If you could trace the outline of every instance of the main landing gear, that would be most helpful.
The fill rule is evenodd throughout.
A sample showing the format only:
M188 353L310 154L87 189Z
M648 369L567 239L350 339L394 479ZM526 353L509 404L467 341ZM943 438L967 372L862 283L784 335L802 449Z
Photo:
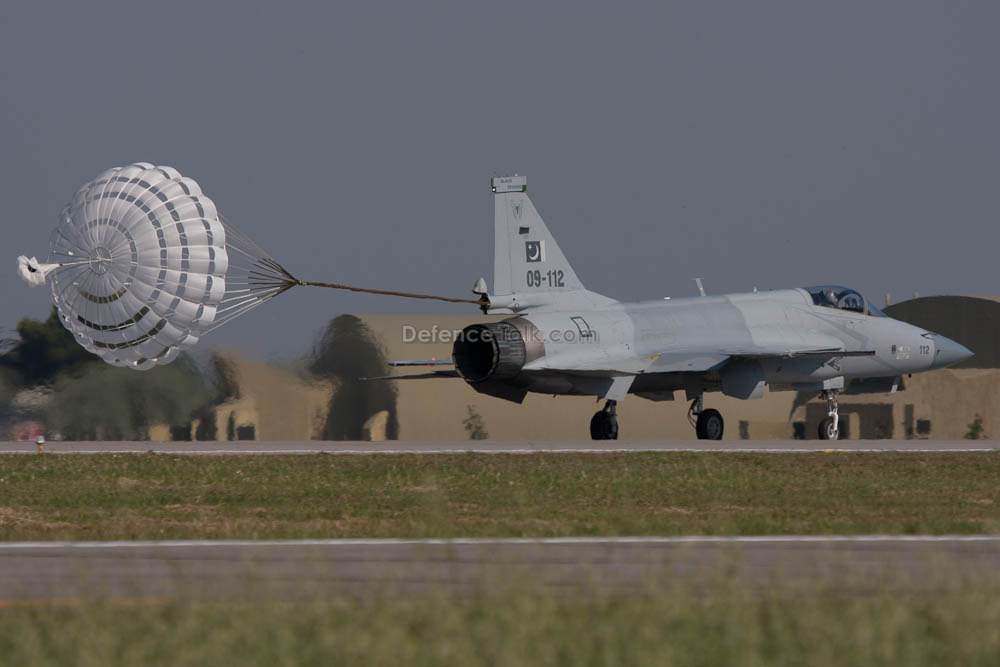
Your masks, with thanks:
M597 440L616 440L618 436L618 427L616 411L616 401L608 399L602 410L594 414L591 420L590 429L592 439Z
M693 401L689 410L688 417L689 420L695 428L698 439L715 440L721 440L724 432L724 421L720 411L713 409L703 409L703 395L699 395Z
M826 399L828 408L828 416L820 422L818 430L818 437L822 440L837 440L839 437L839 421L837 397L837 390L825 390L821 392L821 397Z

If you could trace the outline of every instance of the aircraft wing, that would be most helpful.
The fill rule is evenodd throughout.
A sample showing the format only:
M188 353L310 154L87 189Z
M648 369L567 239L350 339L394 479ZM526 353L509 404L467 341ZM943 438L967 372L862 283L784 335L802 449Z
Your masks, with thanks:
M876 354L875 350L846 351L839 349L819 349L821 350L789 351L778 353L755 353L732 355L744 358L786 358L790 359L795 358L838 358L851 357L872 356Z
M727 363L741 359L781 359L804 358L815 359L818 363L849 356L871 356L874 351L848 351L829 345L825 339L822 345L809 347L780 344L773 346L757 345L676 349L642 357L627 354L596 360L568 357L550 359L544 356L524 365L523 372L551 378L563 377L569 384L582 393L622 401L637 377L663 373L684 372L699 373L722 369Z
M729 360L734 358L755 359L793 359L798 358L831 359L859 356L871 356L875 354L875 350L849 351L829 346L817 347L759 346L730 348L713 351L673 351L651 355L652 362L646 370L647 373L686 371L693 372L716 370Z

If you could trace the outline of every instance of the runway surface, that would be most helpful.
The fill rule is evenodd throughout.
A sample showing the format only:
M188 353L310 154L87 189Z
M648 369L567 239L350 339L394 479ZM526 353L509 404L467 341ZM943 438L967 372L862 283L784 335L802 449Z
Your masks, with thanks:
M889 451L912 452L964 452L1000 450L1000 440L968 440L946 441L918 440L848 440L831 442L818 440L722 441L689 440L663 441L596 441L588 440L566 441L395 441L377 442L355 441L272 441L168 442L81 442L55 441L44 443L45 453L146 453L216 455L231 454L420 454L475 452L480 453L508 453L525 454L541 452L595 453L618 452L685 451L744 452L813 452L836 451L875 452ZM0 442L0 453L38 453L38 447L32 442Z
M960 584L980 586L1000 583L1000 536L883 536L787 537L724 537L380 540L222 541L32 543L0 543L0 607L49 602L77 602L94 598L123 601L164 601L176 599L289 599L320 598L340 593L371 594L468 593L490 584L537 586L569 593L587 586L586 590L639 591L658 587L710 587L734 579L751 590L779 586L806 593L820 589L859 593L888 589L929 592Z

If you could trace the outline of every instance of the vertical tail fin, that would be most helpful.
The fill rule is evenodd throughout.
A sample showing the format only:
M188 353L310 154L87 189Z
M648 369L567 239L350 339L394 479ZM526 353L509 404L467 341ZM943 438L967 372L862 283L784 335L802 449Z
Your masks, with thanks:
M551 293L555 299L562 293L581 292L585 289L527 195L526 177L522 176L492 178L492 189L495 194L495 249L493 290L496 295L543 293Z

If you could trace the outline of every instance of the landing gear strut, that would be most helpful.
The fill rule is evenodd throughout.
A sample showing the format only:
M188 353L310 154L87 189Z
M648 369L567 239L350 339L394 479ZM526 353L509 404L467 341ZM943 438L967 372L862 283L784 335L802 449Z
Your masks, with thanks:
M821 393L821 397L826 399L828 408L828 417L824 418L819 424L818 435L820 440L837 440L839 437L839 421L837 397L837 390L825 390Z
M616 411L616 401L608 399L602 410L594 414L590 423L590 430L592 439L597 440L617 440L618 434L618 427Z
M703 395L699 394L693 401L689 410L688 419L694 425L698 439L717 440L722 440L724 429L724 421L720 412L714 409L703 409Z

